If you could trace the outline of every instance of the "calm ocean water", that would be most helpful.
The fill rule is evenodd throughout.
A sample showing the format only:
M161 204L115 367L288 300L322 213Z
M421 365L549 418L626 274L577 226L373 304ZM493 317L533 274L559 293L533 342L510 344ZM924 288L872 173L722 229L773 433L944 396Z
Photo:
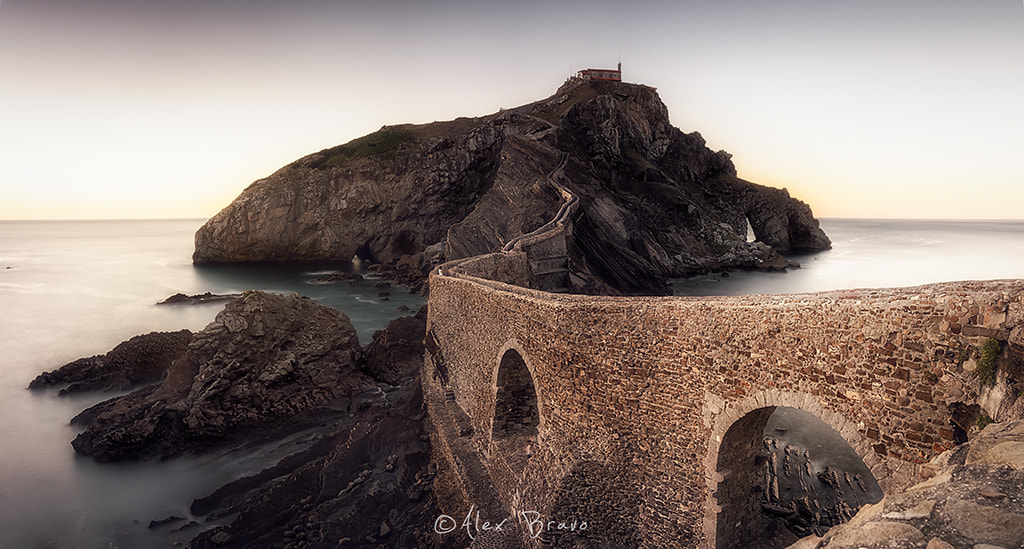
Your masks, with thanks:
M38 374L81 357L104 353L125 339L154 330L203 329L224 305L158 306L154 303L176 293L234 293L254 288L285 293L296 292L347 312L356 327L361 344L368 344L374 331L383 328L403 304L415 311L423 303L421 296L393 287L389 301L382 301L372 281L362 281L353 288L345 284L317 285L308 283L328 267L192 267L193 234L203 220L155 221L0 221L0 382L0 548L126 548L167 546L167 540L153 540L148 521L174 515L186 517L190 501L259 466L271 457L260 453L176 460L172 462L107 466L75 455L69 443L77 433L67 422L81 410L112 395L58 398L53 391L29 392L26 385ZM187 540L198 531L192 529L177 538Z
M24 388L41 371L52 369L78 358L106 352L122 340L154 330L202 329L223 305L157 307L153 303L175 293L238 292L252 288L302 294L345 311L353 320L363 344L406 304L415 311L422 299L394 288L390 301L381 301L371 281L356 286L309 284L320 268L192 267L190 260L194 233L202 220L165 221L0 221L0 406L0 548L48 547L121 548L166 546L167 540L155 541L146 524L173 514L186 517L191 500L265 463L269 456L257 453L221 457L187 458L165 463L98 465L90 459L76 457L69 444L76 433L67 421L80 410L111 395L59 398L52 392L30 392ZM802 292L855 287L901 286L960 279L1024 278L1024 222L942 222L823 220L822 225L834 242L834 250L798 258L805 268L787 273L734 273L726 278L716 275L676 283L680 295ZM191 530L176 539L188 539L197 531Z
M833 249L815 254L790 256L802 264L802 268L784 273L732 273L727 278L717 274L677 281L674 285L676 295L739 295L757 293L798 293L839 289L913 286L928 283L959 280L986 280L1008 278L1024 278L1024 221L945 221L824 219L820 224L833 242Z

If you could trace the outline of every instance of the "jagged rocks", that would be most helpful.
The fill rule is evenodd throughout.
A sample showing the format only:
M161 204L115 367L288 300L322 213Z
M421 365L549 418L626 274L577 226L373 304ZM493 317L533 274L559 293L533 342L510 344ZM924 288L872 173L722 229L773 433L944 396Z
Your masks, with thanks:
M211 324L195 335L186 352L174 361L162 383L97 405L72 420L88 427L71 442L76 451L106 461L135 458L173 456L223 439L238 429L271 423L319 406L333 398L371 385L373 381L357 370L362 353L354 330L344 313L303 298L250 291L226 305Z
M787 191L765 187L739 179L728 153L708 149L699 133L684 133L670 124L667 109L653 88L625 83L579 82L562 87L552 98L484 117L423 125L394 126L337 147L309 155L256 182L196 233L195 263L263 261L347 261L357 256L406 282L423 276L438 262L500 250L507 243L548 223L562 210L568 192L579 204L563 222L565 244L557 257L529 258L544 271L565 271L567 290L592 293L667 293L666 278L729 268L785 268L790 266L777 258L778 251L827 249L831 245L806 204L790 197ZM753 247L746 239L748 223L761 245Z
M209 291L202 294L189 295L182 293L177 293L157 303L157 305L190 305L214 303L233 300L241 296L241 294L213 294Z
M430 473L430 447L422 415L422 395L418 376L406 379L398 386L383 392L376 387L351 395L356 413L340 413L327 417L327 425L319 430L322 439L307 449L289 456L273 467L225 485L209 496L195 500L190 511L209 520L232 517L230 525L198 534L188 545L196 549L217 547L215 536L224 533L232 535L237 546L251 548L300 547L377 547L384 539L389 547L450 547L431 533L429 525L439 516Z
M423 363L423 354L426 325L426 306L424 305L415 316L405 316L392 320L386 329L375 333L372 341L366 348L365 358L366 372L375 379L397 386L401 381L418 375Z
M175 332L157 332L136 336L118 345L106 354L79 359L56 370L40 374L29 385L29 389L40 389L56 385L68 384L60 390L60 395L90 391L122 391L159 381L174 361L185 352L194 335L188 329Z
M808 449L782 443L773 437L765 436L763 453L765 460L763 472L762 510L767 514L781 519L786 528L798 536L813 535L823 535L830 527L850 520L861 506L875 502L881 497L881 492L874 485L870 491L860 475L840 470L830 464L816 473L810 459Z
M970 441L940 455L922 469L922 475L928 479L902 492L888 494L879 503L864 506L849 523L835 527L820 539L808 538L790 547L839 549L914 548L924 549L998 547L1006 549L1024 546L1024 499L1019 494L1024 481L1024 421L991 424Z

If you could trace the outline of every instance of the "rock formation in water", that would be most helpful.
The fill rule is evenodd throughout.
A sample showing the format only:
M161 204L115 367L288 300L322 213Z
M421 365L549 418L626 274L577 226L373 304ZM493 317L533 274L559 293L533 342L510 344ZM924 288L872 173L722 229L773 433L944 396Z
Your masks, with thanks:
M710 270L782 265L775 252L828 249L831 244L806 205L783 190L756 185L738 178L728 153L708 149L699 133L684 133L670 124L667 109L652 87L623 83L572 80L547 99L488 116L422 125L392 126L340 146L309 155L252 184L196 233L194 263L317 261L347 261L356 256L406 280L420 278L436 262L497 251L517 237L540 228L553 219L568 201L575 205L563 222L570 228L561 266L572 274L569 291L616 293L664 293L666 277L686 276ZM758 241L747 242L748 223Z
M446 547L427 527L439 514L433 485L436 472L424 415L418 368L422 365L426 310L393 320L363 351L345 314L303 298L250 291L226 305L214 322L198 333L149 334L133 338L103 356L84 359L41 377L60 384L96 369L75 366L80 362L126 365L152 361L157 348L166 374L162 383L98 404L73 420L89 426L73 443L74 448L101 461L174 456L193 451L260 448L287 456L268 468L233 481L193 502L186 516L153 517L148 528L175 537L192 530L190 548L230 547L246 548L356 546Z
M794 540L809 533L821 535L831 527L848 521L865 504L877 502L882 496L881 490L873 479L828 465L822 470L816 472L807 448L782 442L775 438L765 435L763 454L765 458L763 474L762 510L780 524L768 530L779 532L776 537L780 540ZM785 527L792 534L784 534L778 526Z
M182 293L177 293L157 303L157 305L196 305L222 302L237 299L242 294L213 294L209 291L202 294L189 295Z
M1024 500L1020 496L1024 480L1024 421L991 424L968 442L938 456L922 470L923 482L900 493L887 494L879 503L864 506L850 522L833 528L822 538L809 536L792 545L789 549L861 549L904 548L939 549L967 548L1006 549L1024 547Z
M193 337L184 353L174 360L161 384L95 405L72 420L88 426L71 442L76 451L103 461L176 455L223 439L241 430L289 418L373 385L373 381L358 370L363 352L348 318L336 309L325 307L304 298L251 291L227 304L212 323Z
M194 336L188 329L175 332L157 332L136 336L118 345L106 354L79 359L58 369L40 374L29 385L29 389L40 389L51 386L68 384L60 392L61 396L72 393L94 391L123 391L159 381L175 359L183 355Z

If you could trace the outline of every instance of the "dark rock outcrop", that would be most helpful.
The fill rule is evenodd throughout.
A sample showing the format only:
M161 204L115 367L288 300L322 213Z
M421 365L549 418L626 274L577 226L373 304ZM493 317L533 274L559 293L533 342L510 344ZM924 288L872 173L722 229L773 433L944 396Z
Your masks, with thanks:
M241 297L241 294L213 294L209 291L202 294L189 295L182 293L175 294L157 303L159 305L191 305L213 303L228 301Z
M1011 548L1024 546L1024 501L1019 496L1024 480L1024 421L991 424L970 441L940 455L923 468L922 474L927 480L902 492L888 494L877 504L864 506L850 522L834 527L822 538L811 536L797 542L789 549L809 549L823 547L834 549L926 548L930 549L996 547Z
M787 191L761 186L739 179L728 153L709 150L699 133L684 133L670 124L667 109L652 87L624 83L570 81L548 99L485 117L421 125L394 126L337 147L309 155L256 182L197 232L194 263L348 260L355 256L407 277L422 275L439 262L498 251L519 236L536 230L555 218L570 200L576 205L563 221L566 242L557 255L530 259L536 271L567 271L566 290L581 292L626 293L664 293L666 279L719 269L758 268L764 263L781 265L777 252L827 249L831 245L806 204L790 197ZM748 223L758 242L747 242Z
M205 521L233 517L229 525L201 532L188 546L197 549L217 547L216 535L230 535L235 547L258 548L287 547L379 547L449 547L431 533L431 526L439 513L432 485L434 476L429 441L424 426L419 380L416 376L385 392L373 390L353 395L352 401L359 413L326 416L327 426L319 430L317 442L257 474L229 483L208 496L192 502L191 513Z
M424 336L425 338L427 310L425 304L415 316L404 316L392 320L385 330L376 332L371 343L367 346L364 359L366 372L375 379L395 386L404 381L417 376L423 364Z
M29 389L41 389L50 386L68 384L60 390L61 395L90 391L123 391L159 381L175 359L184 354L194 335L188 329L175 332L157 332L136 336L118 345L106 354L79 359L58 369L40 374L29 385Z
M200 333L146 334L123 343L106 355L82 360L123 365L151 358L158 343L185 338L173 352L165 343L160 358L171 365L163 382L96 405L72 420L88 427L73 443L74 448L101 461L174 456L192 451L227 449L226 455L249 447L286 457L254 474L240 478L193 502L187 516L154 517L148 528L172 537L194 529L189 548L227 547L376 546L378 542L405 547L446 547L451 545L426 528L439 514L433 485L436 469L425 421L419 370L423 360L426 309L391 321L385 330L378 331L364 353L346 316L303 298L250 291L226 305L215 321ZM66 367L48 375L82 372ZM204 528L200 522L220 525Z
M250 291L226 305L209 326L195 335L186 352L174 361L162 383L94 406L72 420L88 427L71 442L76 451L106 461L137 458L173 456L220 441L240 431L287 419L374 384L358 370L362 354L354 329L345 314L303 298Z

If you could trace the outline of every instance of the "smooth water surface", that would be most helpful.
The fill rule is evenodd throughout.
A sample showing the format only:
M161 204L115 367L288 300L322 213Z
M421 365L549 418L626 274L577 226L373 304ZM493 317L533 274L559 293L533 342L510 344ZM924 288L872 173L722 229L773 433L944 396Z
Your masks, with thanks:
M936 221L823 219L820 224L833 243L833 249L819 253L787 256L800 262L803 268L781 273L734 272L726 277L719 273L674 281L675 295L726 295L800 293L840 289L913 286L924 284L958 280L985 280L1009 278L1024 278L1024 221Z
M156 463L101 465L88 458L77 458L68 443L76 434L67 421L81 409L113 395L90 395L59 399L53 391L31 392L25 386L38 374L81 357L102 353L132 336L156 330L203 329L223 305L159 306L154 303L176 293L234 293L253 288L286 293L296 292L345 311L353 321L363 345L405 305L415 312L423 298L392 287L389 301L381 301L373 280L327 285L310 283L333 266L195 267L190 263L194 233L203 221L0 221L0 540L0 548L66 547L99 548L165 546L167 539L155 540L145 525L173 514L186 517L190 501L276 457L259 452L224 457L215 455ZM785 273L737 273L677 281L676 292L682 295L803 292L845 288L912 285L958 279L1024 278L1024 223L823 220L822 225L835 244L832 251L797 258L805 268ZM197 532L191 529L177 539L188 539Z
M37 374L82 357L103 353L132 336L156 330L201 329L211 321L224 304L156 306L156 302L176 293L236 293L253 288L284 293L296 292L347 312L356 327L361 344L368 344L373 332L401 313L396 309L403 304L415 312L424 299L401 288L375 289L373 280L327 285L310 283L329 269L323 266L284 267L192 267L193 234L203 220L155 221L0 221L0 492L0 548L61 547L148 547L156 544L146 526L152 520L174 515L186 517L190 501L264 464L273 457L257 452L221 459L215 455L156 463L102 465L75 455L69 443L77 433L67 422L79 411L114 394L87 395L61 399L52 391L28 391L27 385ZM386 302L377 295L384 290L392 294ZM199 530L190 530L179 537L187 540Z

